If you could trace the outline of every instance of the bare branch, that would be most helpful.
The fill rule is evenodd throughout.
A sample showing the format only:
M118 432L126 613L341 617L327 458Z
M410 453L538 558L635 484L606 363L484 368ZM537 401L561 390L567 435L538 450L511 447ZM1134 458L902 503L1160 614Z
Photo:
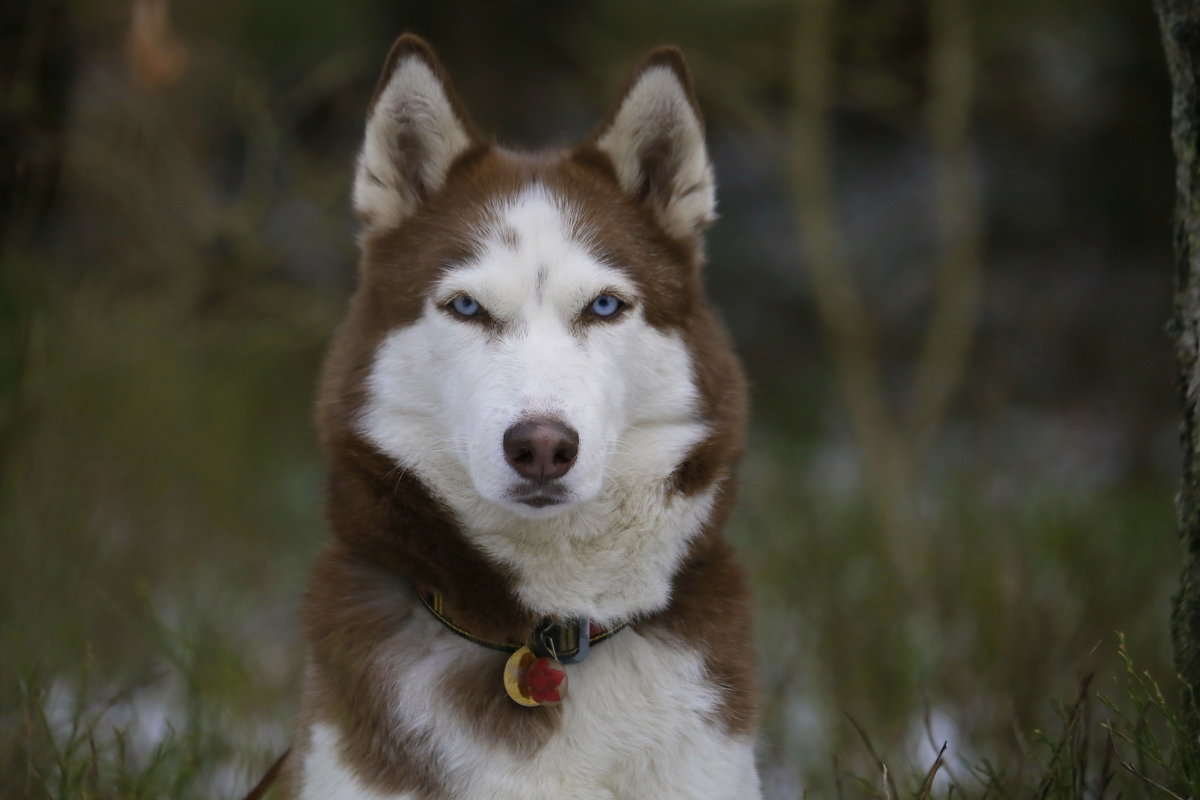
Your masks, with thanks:
M931 42L929 60L930 97L927 112L933 159L936 223L938 227L938 261L934 308L914 377L908 421L915 449L920 449L933 437L943 418L950 399L961 380L977 323L982 271L981 203L969 133L970 112L974 90L973 49L967 0L930 0Z
M881 377L873 322L856 284L834 198L829 119L833 79L834 15L837 0L799 0L791 80L794 96L788 153L789 174L797 199L798 218L820 319L829 337L839 381L857 441L864 454L868 488L888 538L893 560L902 573L909 573L914 547L911 534L911 472L906 443L888 406Z

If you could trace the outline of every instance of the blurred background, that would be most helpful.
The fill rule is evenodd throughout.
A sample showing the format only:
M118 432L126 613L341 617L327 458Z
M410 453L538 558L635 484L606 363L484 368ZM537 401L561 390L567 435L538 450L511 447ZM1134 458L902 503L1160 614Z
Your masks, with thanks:
M1008 0L699 0L695 2L396 2L288 0L8 0L0 13L0 797L239 797L287 744L303 657L297 615L309 563L327 536L321 518L323 468L312 421L313 391L322 354L353 285L355 225L347 193L367 101L390 40L407 29L436 46L480 127L510 146L564 145L589 133L645 49L669 41L685 47L706 117L723 219L710 231L708 284L751 375L754 410L739 510L730 531L755 579L763 705L760 756L768 798L891 795L878 763L909 793L948 742L937 791L1025 797L1055 765L1054 741L1121 711L1074 698L1102 695L1120 707L1125 654L1173 693L1167 614L1179 563L1172 504L1179 459L1172 349L1163 329L1171 305L1169 96L1151 5L1133 0Z

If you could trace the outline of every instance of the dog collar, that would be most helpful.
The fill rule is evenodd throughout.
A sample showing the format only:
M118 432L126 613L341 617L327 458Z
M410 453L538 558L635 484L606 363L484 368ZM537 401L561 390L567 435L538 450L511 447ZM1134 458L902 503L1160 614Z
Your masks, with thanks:
M503 683L510 697L519 704L527 706L556 705L566 695L567 681L563 665L581 662L588 656L591 646L609 639L625 627L626 622L609 628L591 620L577 618L560 622L545 617L533 630L527 643L495 642L477 636L452 622L445 614L442 594L433 589L418 587L417 594L422 603L437 620L455 634L477 645L512 654L505 666Z

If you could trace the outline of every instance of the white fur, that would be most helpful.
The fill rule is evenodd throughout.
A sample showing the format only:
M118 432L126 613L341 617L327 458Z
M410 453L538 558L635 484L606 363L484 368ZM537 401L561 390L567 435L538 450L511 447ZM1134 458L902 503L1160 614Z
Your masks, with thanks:
M643 157L648 147L665 146L673 169L667 177L669 185L663 193L666 203L654 209L667 231L678 237L692 237L716 218L715 181L705 146L702 126L676 73L666 66L655 66L644 71L622 101L611 125L597 141L599 148L608 154L613 163L622 186L628 193L637 193L644 182Z
M416 653L396 642L396 652L383 655L392 670L397 727L431 743L449 797L462 800L579 798L583 800L631 800L662 799L743 800L760 797L751 739L728 737L717 718L719 698L698 654L679 641L647 637L630 628L594 649L586 661L569 667L570 692L558 734L533 756L517 757L504 744L481 737L470 720L436 688L456 667L496 656L451 634L426 615L415 614L399 640L414 636L426 644ZM336 800L353 797L368 800L401 800L409 795L385 797L365 788L340 760L338 732L326 723L312 728L312 745L303 764L304 800ZM503 692L498 668L495 691Z
M410 55L399 63L373 109L367 122L365 139L358 159L353 191L354 208L364 220L368 229L394 225L412 212L421 201L423 193L441 189L450 165L471 143L464 125L455 114L442 83L427 63L418 56ZM410 181L411 171L406 173L406 165L419 164L416 186ZM398 149L397 143L405 143L410 149Z
M421 480L456 513L469 538L515 574L517 594L535 612L615 622L662 608L668 600L671 575L710 510L715 488L686 499L668 492L666 479L707 430L699 417L690 355L679 336L654 329L644 320L636 285L621 271L598 260L571 232L578 228L573 210L536 184L494 210L493 224L479 232L479 258L448 272L430 296L420 320L389 335L377 350L360 425L362 434ZM573 468L563 477L568 503L534 510L507 497L520 478L505 461L502 444L505 429L520 419L535 414L555 414L579 432L579 455ZM599 293L612 292L630 301L633 307L618 320L576 326L578 315ZM442 306L460 293L476 298L501 325L499 334L447 314ZM517 231L517 247L504 243L502 227Z
M309 730L310 744L301 767L302 774L299 800L392 800L399 796L380 794L365 786L344 763L341 756L341 735L333 725L316 722Z

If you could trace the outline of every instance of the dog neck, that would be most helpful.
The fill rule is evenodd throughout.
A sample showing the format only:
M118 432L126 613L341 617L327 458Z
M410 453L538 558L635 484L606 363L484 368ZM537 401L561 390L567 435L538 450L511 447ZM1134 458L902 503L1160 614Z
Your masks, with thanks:
M624 628L624 624L608 627L587 619L555 620L546 617L521 642L506 642L487 640L460 626L449 616L450 612L445 596L436 590L425 587L414 587L418 597L430 614L449 630L464 639L482 647L511 654L523 648L529 648L539 657L548 656L564 664L575 663L585 660L593 644L598 644L610 638Z
M473 523L464 528L465 537L513 577L513 589L523 605L543 615L561 618L587 618L608 625L654 613L669 603L672 579L690 543L709 517L714 494L711 490L690 498L671 493L664 484L623 485L616 482L598 498L550 519L536 520L497 519L487 508L480 515L469 505L460 512Z
M413 471L397 470L389 458L355 437L345 437L332 448L329 519L340 541L352 552L419 585L438 589L455 608L455 618L484 635L505 641L520 641L541 618L588 619L608 627L655 613L669 604L673 578L691 542L709 520L718 486L690 496L671 491L665 483L616 482L596 499L552 518L531 520L497 512L469 496L436 497Z

